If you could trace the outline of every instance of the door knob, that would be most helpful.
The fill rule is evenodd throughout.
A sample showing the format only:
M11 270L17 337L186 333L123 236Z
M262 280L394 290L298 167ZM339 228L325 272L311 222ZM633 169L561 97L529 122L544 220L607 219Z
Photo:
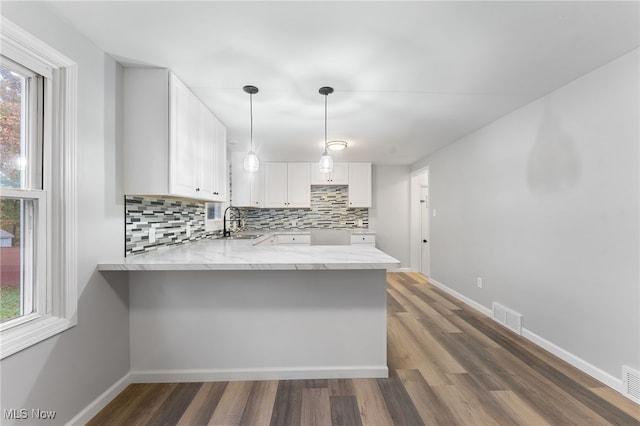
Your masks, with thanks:
M428 242L427 239L422 239L424 240L421 242L426 243Z

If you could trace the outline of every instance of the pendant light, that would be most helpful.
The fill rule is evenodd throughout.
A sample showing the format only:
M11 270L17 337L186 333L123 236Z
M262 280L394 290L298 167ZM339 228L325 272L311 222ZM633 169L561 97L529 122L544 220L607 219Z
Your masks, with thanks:
M333 169L333 162L332 158L329 154L327 148L327 103L328 95L333 93L334 89L330 87L322 87L319 89L319 93L325 96L325 119L324 123L325 137L324 152L319 161L319 168L320 172L331 172Z
M250 172L254 172L258 171L259 167L259 160L253 148L253 115L252 100L252 96L259 91L257 87L251 85L247 85L243 87L243 91L250 95L250 149L245 158L243 164L246 171Z

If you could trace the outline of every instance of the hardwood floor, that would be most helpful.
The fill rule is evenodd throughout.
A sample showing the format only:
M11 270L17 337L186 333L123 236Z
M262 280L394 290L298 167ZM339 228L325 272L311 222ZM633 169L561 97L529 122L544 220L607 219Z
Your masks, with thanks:
M492 320L429 284L425 276L412 273L389 273L388 278L388 363L391 376L387 379L350 379L152 384L132 384L91 420L88 425L292 425L377 425L474 425L640 425L640 407L618 393L499 325Z

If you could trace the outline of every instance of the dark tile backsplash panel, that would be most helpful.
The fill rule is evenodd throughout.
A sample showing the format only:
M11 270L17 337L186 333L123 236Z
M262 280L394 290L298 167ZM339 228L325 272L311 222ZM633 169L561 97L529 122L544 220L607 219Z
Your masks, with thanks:
M204 219L204 203L181 200L136 196L125 196L125 256L130 256L159 248L207 238L218 238L222 231L205 232ZM311 209L263 209L241 208L242 229L261 230L327 228L368 228L368 208L348 208L348 190L346 186L311 186ZM149 227L156 227L156 242L149 243ZM187 225L191 226L191 236L187 237Z

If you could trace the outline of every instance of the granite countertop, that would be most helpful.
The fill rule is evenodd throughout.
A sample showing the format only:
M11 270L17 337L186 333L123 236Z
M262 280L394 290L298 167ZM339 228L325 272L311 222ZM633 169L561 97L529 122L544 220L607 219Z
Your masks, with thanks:
M202 240L181 245L163 248L147 253L98 264L97 269L101 271L138 271L151 270L160 271L183 270L334 270L357 269L382 269L397 268L401 265L398 260L371 246L349 245L333 246L287 245L257 245L274 234L268 233L257 239L224 239ZM276 231L276 233L309 233L302 230ZM371 234L372 230L365 233Z

